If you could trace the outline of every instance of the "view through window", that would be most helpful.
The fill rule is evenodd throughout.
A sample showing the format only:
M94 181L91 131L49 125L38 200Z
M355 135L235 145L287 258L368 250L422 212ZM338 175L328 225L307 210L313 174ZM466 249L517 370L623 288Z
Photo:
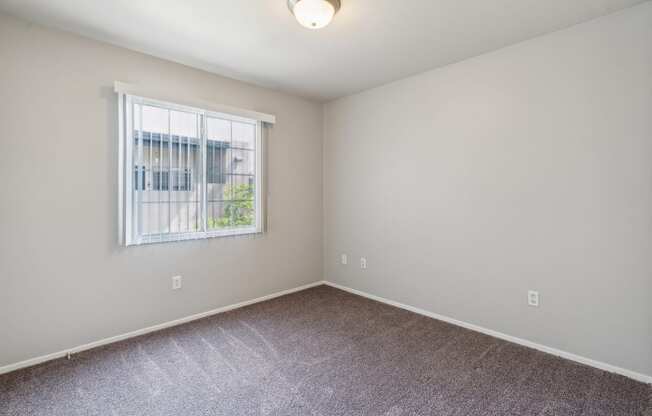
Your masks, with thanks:
M127 219L126 241L130 244L212 237L260 232L260 156L261 127L259 122L240 117L189 108L127 95L123 116L126 129L126 164L132 173L127 179L128 184L125 212Z

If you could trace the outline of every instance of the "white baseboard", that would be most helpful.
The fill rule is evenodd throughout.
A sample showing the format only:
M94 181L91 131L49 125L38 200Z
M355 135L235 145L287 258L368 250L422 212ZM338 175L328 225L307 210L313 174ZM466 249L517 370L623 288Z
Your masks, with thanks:
M577 362L609 372L618 374L645 383L652 384L652 376L646 375L567 352L485 328L415 307L374 295L358 290L327 281L319 281L313 283L278 292L250 300L222 307L201 313L115 336L71 348L61 351L37 357L0 367L0 374L6 373L35 365L72 354L153 332L224 312L236 309L321 285L326 285L393 306L435 319L521 345Z
M468 329L531 348L599 369L609 372L618 374L648 384L652 384L652 376L647 375L591 359L543 345L496 331L458 320L415 307L367 293L362 291L327 281L323 281L326 285L393 306Z
M241 302L171 321L115 336L103 339L57 352L37 357L0 367L0 374L6 373L63 357L83 351L153 332L217 314L236 309L282 296L324 284L323 280L313 283L263 296L258 298Z

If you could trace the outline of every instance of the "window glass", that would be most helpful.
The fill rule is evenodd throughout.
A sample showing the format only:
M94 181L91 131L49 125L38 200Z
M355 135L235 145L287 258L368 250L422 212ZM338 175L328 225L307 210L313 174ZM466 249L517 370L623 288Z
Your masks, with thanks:
M259 189L256 169L258 157L256 121L246 122L239 118L219 115L132 96L131 106L124 112L130 111L132 116L127 127L129 145L127 151L131 156L131 205L127 210L131 226L128 243L133 244L215 236L260 231L256 213Z

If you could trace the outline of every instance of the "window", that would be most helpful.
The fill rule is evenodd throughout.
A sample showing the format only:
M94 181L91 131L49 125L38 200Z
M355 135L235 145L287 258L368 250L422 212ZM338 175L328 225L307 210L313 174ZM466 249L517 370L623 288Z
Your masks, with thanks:
M128 245L255 233L262 232L261 174L262 170L262 122L255 119L198 109L125 94L120 96L122 143L121 162L129 175L124 175L124 204L121 211L124 216L124 241Z
M146 180L145 173L145 168L144 166L138 167L139 166L134 166L134 176L133 180L134 188L136 191L140 190L144 190L146 189L145 180Z
M176 169L172 172L173 186L173 191L192 191L192 170L185 168L183 169Z
M169 172L157 170L158 171L153 172L153 189L159 191L169 191Z

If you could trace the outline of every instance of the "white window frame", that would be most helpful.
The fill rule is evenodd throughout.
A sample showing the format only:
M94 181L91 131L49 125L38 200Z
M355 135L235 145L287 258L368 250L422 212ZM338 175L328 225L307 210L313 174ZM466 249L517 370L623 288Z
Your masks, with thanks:
M263 206L263 142L262 135L263 121L238 115L215 111L124 93L119 93L119 123L120 139L119 146L120 216L120 239L127 246L167 242L213 238L263 233ZM192 232L174 232L144 235L138 235L137 192L135 188L133 171L134 167L134 118L133 114L134 104L140 104L196 114L199 120L201 149L202 171L196 173L200 179L199 188L201 204L200 217L201 230ZM254 197L255 223L253 227L243 227L215 230L209 230L207 226L207 174L207 117L255 125L255 193Z

